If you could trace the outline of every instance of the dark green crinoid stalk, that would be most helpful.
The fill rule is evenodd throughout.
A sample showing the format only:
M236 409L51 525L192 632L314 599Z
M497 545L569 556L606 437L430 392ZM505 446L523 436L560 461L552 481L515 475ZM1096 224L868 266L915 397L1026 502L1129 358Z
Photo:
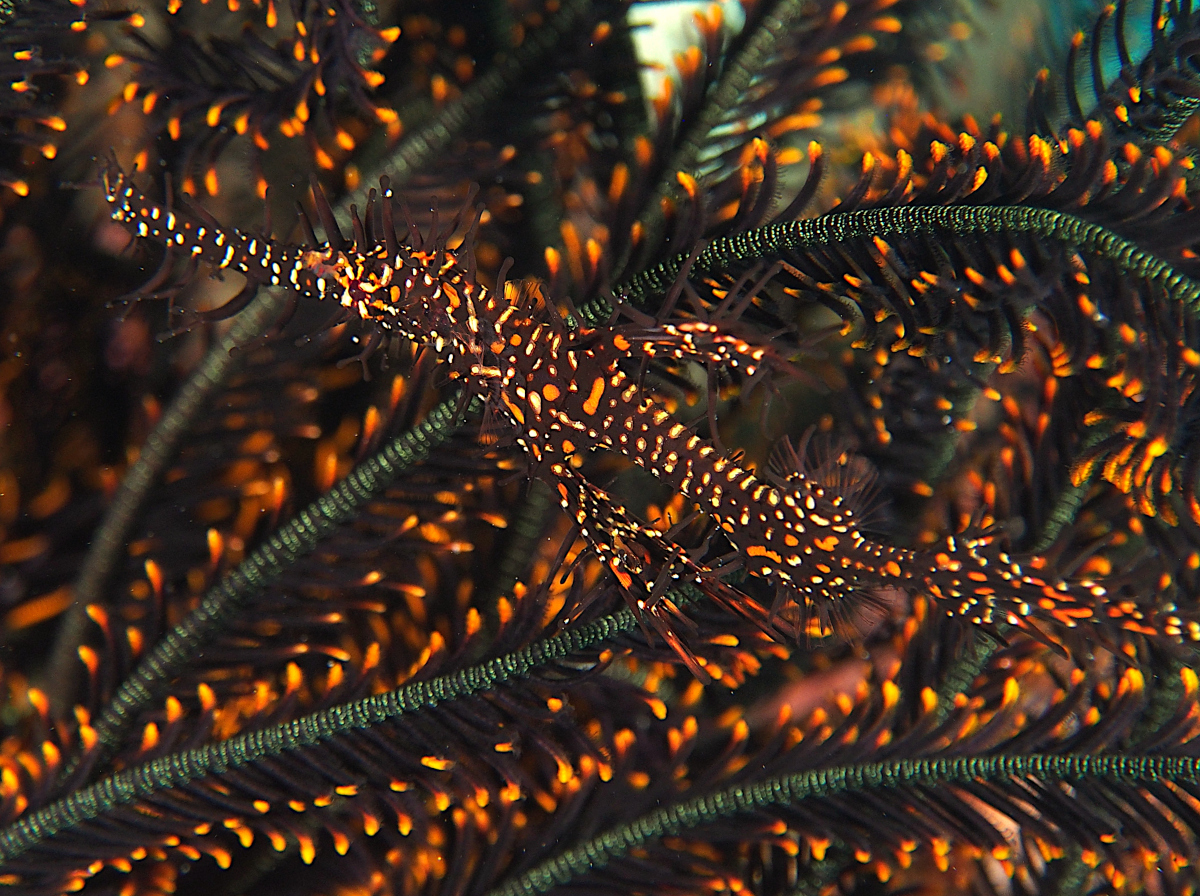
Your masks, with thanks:
M1196 171L1199 21L1189 2L1125 2L1067 13L1053 3L784 0L684 13L690 41L662 73L638 63L638 27L650 7L601 1L180 3L145 10L34 0L0 9L5 131L0 459L0 892L381 894L998 892L1194 892L1200 821L1200 603L1200 223Z

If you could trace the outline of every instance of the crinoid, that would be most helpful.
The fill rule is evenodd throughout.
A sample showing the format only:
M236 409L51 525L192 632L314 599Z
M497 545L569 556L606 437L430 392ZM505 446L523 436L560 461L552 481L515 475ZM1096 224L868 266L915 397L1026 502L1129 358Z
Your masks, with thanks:
M970 20L890 1L748 4L740 31L715 8L699 13L672 87L647 105L630 75L632 8L567 0L543 6L388 10L342 3L217 9L173 3L160 21L128 18L103 57L123 79L108 113L140 130L116 150L78 138L100 162L102 189L73 192L135 263L81 255L20 282L52 299L70 273L105 265L115 276L87 294L124 306L119 332L140 334L144 379L117 378L127 421L103 444L97 417L84 412L73 445L40 464L17 451L4 471L0 552L13 572L4 622L8 739L0 756L0 884L15 892L543 893L552 891L821 893L933 889L991 892L1193 891L1197 858L1200 533L1194 394L1200 362L1200 233L1192 156L1197 21L1188 4L1113 5L1062 50L1064 76L1035 78L1024 134L926 111L949 57L970 59ZM49 381L15 373L14 397Z

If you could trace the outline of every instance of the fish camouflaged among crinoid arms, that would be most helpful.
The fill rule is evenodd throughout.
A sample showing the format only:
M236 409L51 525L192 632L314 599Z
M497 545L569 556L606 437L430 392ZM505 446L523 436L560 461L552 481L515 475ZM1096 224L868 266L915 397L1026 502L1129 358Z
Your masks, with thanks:
M381 183L379 233L373 233L374 196L368 203L366 222L354 215L355 240L349 243L329 218L330 241L294 246L235 232L150 202L112 162L103 175L114 219L140 237L157 240L218 269L228 268L295 291L302 301L333 301L370 327L372 341L394 333L431 347L453 379L464 382L464 400L483 399L495 433L525 450L532 475L547 480L596 557L608 567L640 615L653 614L663 590L687 580L702 588L717 572L693 563L682 548L634 521L600 488L575 471L581 453L600 448L623 455L695 503L718 523L742 568L774 585L780 601L828 618L865 591L894 587L925 593L975 623L1015 625L1040 617L1070 625L1099 617L1104 625L1126 620L1133 630L1154 631L1141 606L1108 602L1105 588L1091 581L1070 585L1027 573L1003 551L984 552L981 537L951 537L935 550L920 552L870 541L859 529L853 509L836 487L813 482L799 462L779 464L768 480L681 424L621 369L660 353L753 377L772 363L781 339L748 342L724 321L663 322L634 312L632 324L568 328L534 280L487 289L468 260L474 249L470 235L454 251L445 246L464 216L453 219L447 233L422 235L414 224L398 236L392 214L393 195L386 179ZM844 212L825 223L828 228L886 234L869 215ZM891 227L933 231L938 225L923 208ZM1133 246L1118 246L1130 267L1147 263ZM999 207L973 207L969 218L1003 214ZM1087 223L1066 219L1059 227L1088 234ZM689 660L685 645L661 623L657 626ZM1186 631L1179 618L1164 623L1177 637ZM1200 623L1185 626L1188 639L1200 641ZM667 564L660 571L646 560L648 552ZM887 257L892 247L876 235L878 250ZM1027 565L1041 570L1045 559L1033 555ZM741 301L752 301L761 283Z
M755 2L683 12L692 40L647 102L633 40L642 6L570 0L473 4L191 3L112 12L66 2L41 29L7 18L13 63L4 237L7 441L0 453L0 683L0 892L47 893L529 894L554 892L1193 892L1198 858L1200 503L1194 388L1200 365L1200 218L1193 207L1200 84L1191 61L1200 21L1188 3L1122 2L1065 16L1032 3L931 7L906 0ZM1028 108L1001 118L985 52L998 52Z

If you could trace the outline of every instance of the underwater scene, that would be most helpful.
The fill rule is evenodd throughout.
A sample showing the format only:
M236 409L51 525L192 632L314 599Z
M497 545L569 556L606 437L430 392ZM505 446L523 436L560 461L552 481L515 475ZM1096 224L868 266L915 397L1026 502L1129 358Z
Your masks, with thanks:
M1200 886L1200 80L1200 11L1188 0L728 0L724 4L583 0L3 0L0 16L0 894L442 896L765 894L1195 894Z

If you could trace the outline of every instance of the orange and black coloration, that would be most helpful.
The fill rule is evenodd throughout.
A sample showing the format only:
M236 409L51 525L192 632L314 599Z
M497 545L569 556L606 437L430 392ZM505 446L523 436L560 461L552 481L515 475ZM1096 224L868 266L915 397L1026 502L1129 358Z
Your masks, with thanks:
M383 333L403 335L430 347L470 393L487 398L491 411L531 459L531 475L548 480L596 554L610 568L632 602L652 615L666 586L682 578L712 584L717 572L696 562L661 533L638 522L569 464L574 455L597 448L618 452L687 497L720 526L745 570L774 584L781 601L839 616L856 596L886 587L930 594L952 615L986 626L1006 623L1038 630L1034 620L1048 620L1071 628L1090 622L1200 641L1200 624L1172 615L1148 620L1132 603L1107 601L1103 585L1085 581L1068 584L1040 576L1041 558L1020 563L984 538L948 538L938 549L910 550L871 540L861 530L852 499L806 475L798 463L780 464L765 478L675 419L623 370L630 360L659 353L739 368L748 376L777 361L769 344L755 344L714 322L622 323L606 327L569 330L533 279L486 289L475 276L470 237L455 250L447 246L448 233L421 238L411 226L407 241L397 238L386 182L377 220L370 206L364 222L356 221L354 242L341 237L320 194L316 205L331 241L305 248L217 228L189 214L169 211L148 200L113 163L103 175L113 217L141 237L154 238L217 267L238 269L255 283L290 286L302 297L333 300Z

